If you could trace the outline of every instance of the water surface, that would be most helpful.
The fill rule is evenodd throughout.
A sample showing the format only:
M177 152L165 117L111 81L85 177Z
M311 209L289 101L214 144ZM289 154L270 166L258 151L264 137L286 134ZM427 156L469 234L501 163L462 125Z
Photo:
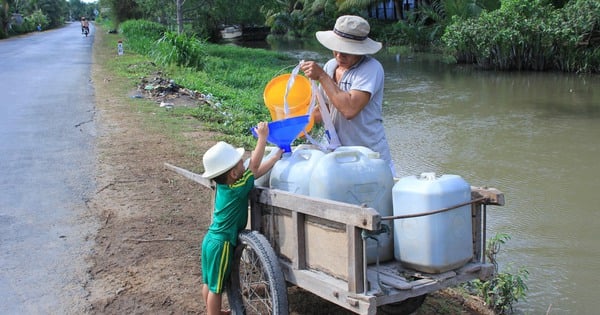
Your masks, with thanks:
M400 176L432 171L441 174L459 174L473 185L496 187L506 194L506 207L490 207L488 236L497 233L508 233L511 238L500 252L501 271L516 273L519 267L529 270L528 299L518 304L518 312L540 314L550 309L550 314L595 314L598 283L600 279L600 246L597 241L600 229L600 214L598 210L600 134L600 77L555 73L502 73L476 70L469 67L447 66L422 57L406 58L381 55L386 71L386 92L385 125L393 156Z

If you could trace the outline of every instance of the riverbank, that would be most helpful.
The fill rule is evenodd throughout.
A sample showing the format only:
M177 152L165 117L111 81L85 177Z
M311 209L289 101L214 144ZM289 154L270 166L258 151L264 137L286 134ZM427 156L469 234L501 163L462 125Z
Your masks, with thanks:
M90 271L91 280L86 288L89 292L90 314L128 314L132 313L175 314L203 314L205 309L200 297L201 279L199 263L199 244L210 222L211 192L163 167L165 162L198 171L200 167L202 153L222 135L206 129L203 121L189 117L183 119L172 112L176 109L163 106L155 99L139 98L143 91L138 90L142 73L150 75L161 70L142 58L131 58L126 62L117 55L116 45L119 35L102 33L99 29L95 34L93 75L96 97L96 119L98 127L97 181L96 196L89 202L90 210L98 216L101 226L96 236ZM428 297L417 314L492 314L477 300L446 289ZM317 309L324 314L353 314L295 287L289 287L291 314L313 314ZM178 98L178 106L198 106L196 100L187 98L188 105Z

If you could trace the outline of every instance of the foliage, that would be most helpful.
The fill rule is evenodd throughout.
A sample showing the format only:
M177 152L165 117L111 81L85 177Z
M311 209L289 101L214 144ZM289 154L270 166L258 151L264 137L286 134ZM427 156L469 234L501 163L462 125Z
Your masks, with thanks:
M126 21L130 19L135 19L141 16L141 12L138 3L134 0L101 0L101 4L109 7L112 16L112 20L114 24L114 29L118 29L121 23Z
M80 0L69 0L69 12L71 17L75 20L79 20L80 17L85 17L91 20L95 18L94 10L96 9L96 3L85 3Z
M593 0L575 0L567 3L563 8L559 10L560 14L556 34L555 42L556 53L554 62L555 68L565 71L573 72L575 71L600 73L600 2Z
M68 3L64 0L38 0L36 1L30 1L32 11L39 9L47 16L50 27L57 27L63 25L68 12Z
M163 65L173 64L184 67L190 67L201 70L205 62L205 56L202 43L194 37L183 34L178 34L174 32L166 32L162 38L158 40L149 55L159 64L165 64Z
M598 72L600 67L600 40L582 45L582 40L600 36L600 4L593 0L573 0L560 10L542 0L505 0L499 10L490 12L484 11L477 19L454 16L451 24L447 27L442 39L447 46L456 56L459 62L475 62L483 67L501 70L541 70L556 69L566 71Z
M65 0L0 0L0 39L12 35L36 31L39 24L44 29L58 27L63 24L69 13L69 3Z
M441 44L440 40L446 28L452 21L453 17L459 17L467 19L479 16L485 9L492 10L499 7L499 0L440 0L429 3L424 3L415 10L408 13L406 20L397 22L395 26L396 31L390 40L390 43L397 44L411 44L415 50L426 50L432 47L436 47Z
M135 52L148 55L157 63L163 65L173 65L198 69L203 67L206 57L204 53L203 42L190 35L184 34L179 34L167 31L166 27L158 23L141 20L131 20L124 22L121 26L121 31L127 40L127 47Z
M20 34L24 33L33 32L37 30L37 26L40 25L42 29L47 29L49 26L49 18L39 9L35 11L30 15L25 17L23 21L20 25L13 25L10 31L16 34Z
M521 299L525 299L528 288L526 282L529 272L523 268L519 268L516 275L509 272L498 272L499 267L496 258L500 250L501 246L505 244L510 238L508 234L499 233L487 241L486 252L486 256L495 268L496 276L488 281L475 280L470 282L466 285L469 290L474 292L478 295L483 298L486 304L491 306L494 310L500 314L507 314L513 312L513 305Z
M141 54L149 54L155 42L162 38L167 30L166 27L158 23L141 20L129 20L120 25L121 32L127 40L124 44L128 50L132 50Z

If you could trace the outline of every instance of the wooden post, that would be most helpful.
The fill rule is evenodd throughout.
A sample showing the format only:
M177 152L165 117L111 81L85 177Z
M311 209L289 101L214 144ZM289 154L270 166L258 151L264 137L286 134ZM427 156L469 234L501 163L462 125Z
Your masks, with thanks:
M292 215L293 228L292 244L296 244L296 255L294 260L293 258L293 268L298 270L302 269L306 269L306 255L305 232L305 227L304 229L305 221L305 215L297 212L293 210Z
M346 233L348 238L348 291L352 293L361 293L365 291L364 282L365 278L364 272L365 262L363 259L363 244L361 234L361 229L351 225L347 225L347 229Z

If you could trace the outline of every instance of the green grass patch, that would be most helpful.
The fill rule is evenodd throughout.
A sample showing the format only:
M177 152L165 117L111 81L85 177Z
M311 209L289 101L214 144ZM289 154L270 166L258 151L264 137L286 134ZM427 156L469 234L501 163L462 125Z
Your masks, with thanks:
M225 140L234 145L252 149L256 142L249 129L259 122L272 120L263 100L263 89L270 80L283 73L290 73L298 61L284 54L260 49L245 48L231 45L219 45L203 42L191 37L170 34L158 26L144 22L129 22L121 27L130 30L125 34L107 35L106 48L114 47L115 56L108 59L106 66L115 74L128 80L124 87L130 90L136 88L142 78L158 73L184 87L210 97L210 103L191 108L177 108L167 112L154 104L149 104L150 108L144 109L144 100L131 100L139 110L152 114L154 123L164 126L172 134L185 131L184 125L189 125L189 119L193 118L206 129L217 133L217 140ZM116 56L117 40L124 40L125 54L121 56Z

